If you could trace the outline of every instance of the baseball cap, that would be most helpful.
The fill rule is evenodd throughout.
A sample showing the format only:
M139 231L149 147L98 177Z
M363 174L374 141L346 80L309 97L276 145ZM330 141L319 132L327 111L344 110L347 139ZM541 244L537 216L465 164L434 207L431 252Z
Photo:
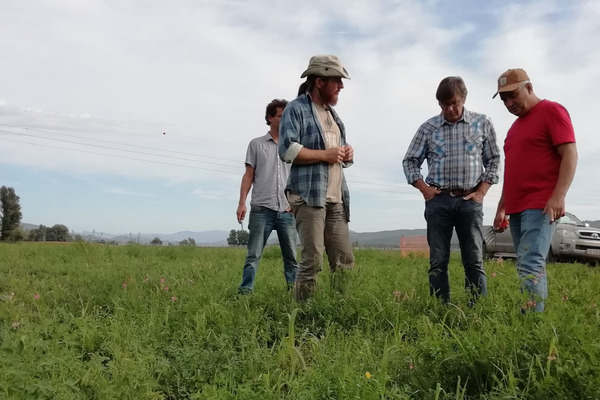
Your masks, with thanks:
M307 69L302 73L301 78L312 75L327 77L342 77L350 80L347 70L343 66L339 58L334 55L316 55L311 57Z
M527 74L524 70L520 68L514 69L509 69L501 75L498 79L498 87L497 91L492 98L495 98L499 93L504 92L509 92L514 90L518 88L521 82L530 80Z

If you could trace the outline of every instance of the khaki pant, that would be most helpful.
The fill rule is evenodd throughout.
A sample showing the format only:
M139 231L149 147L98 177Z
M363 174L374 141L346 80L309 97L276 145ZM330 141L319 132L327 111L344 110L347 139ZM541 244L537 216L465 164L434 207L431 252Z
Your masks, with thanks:
M332 273L343 272L343 270L353 268L355 261L349 236L349 229L343 203L329 203L324 207L310 207L300 196L288 192L288 199L296 220L296 227L301 244L301 253L294 293L296 300L306 300L313 293L316 283L317 273L321 271L323 262L323 250L326 252Z

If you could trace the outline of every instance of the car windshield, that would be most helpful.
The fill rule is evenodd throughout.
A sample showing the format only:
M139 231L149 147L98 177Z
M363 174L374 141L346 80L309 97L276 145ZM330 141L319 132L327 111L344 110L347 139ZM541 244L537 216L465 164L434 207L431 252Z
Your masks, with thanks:
M566 224L578 226L585 226L585 224L580 220L572 214L568 213L566 213L558 222L562 224Z

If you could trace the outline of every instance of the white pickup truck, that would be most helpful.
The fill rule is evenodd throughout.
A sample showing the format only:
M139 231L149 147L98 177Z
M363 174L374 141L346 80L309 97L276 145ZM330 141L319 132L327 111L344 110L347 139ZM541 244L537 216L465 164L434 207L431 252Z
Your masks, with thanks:
M557 223L556 229L547 258L547 262L577 260L586 262L592 264L596 264L600 263L600 229L594 228L578 219L574 214L566 213ZM497 232L490 226L483 226L484 240L484 257L491 258L497 257L510 258L516 258L516 255L510 229L510 222L508 228L503 232Z

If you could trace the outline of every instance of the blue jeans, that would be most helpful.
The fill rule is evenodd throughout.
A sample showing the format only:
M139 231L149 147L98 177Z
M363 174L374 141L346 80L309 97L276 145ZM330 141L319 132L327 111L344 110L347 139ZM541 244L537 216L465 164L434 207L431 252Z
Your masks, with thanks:
M482 227L483 217L482 204L471 200L465 200L461 197L454 197L446 193L442 193L427 201L425 207L425 218L427 222L427 238L430 249L430 261L429 276L430 294L435 295L440 298L447 304L450 300L450 292L448 270L451 241L454 228L458 237L465 274L465 288L471 291L474 300L478 295L487 295L487 283L483 263L483 238Z
M242 282L239 288L239 292L245 292L252 291L254 286L254 282L259 262L268 239L272 231L276 229L284 264L284 273L285 279L288 285L293 285L295 281L298 267L296 259L296 239L295 220L292 214L288 212L279 212L263 207L253 207L250 212L248 228L249 232L248 251L243 270L243 277Z
M534 310L538 312L544 311L544 300L548 297L546 267L546 261L556 224L550 224L549 215L544 215L542 209L528 209L516 214L510 214L510 227L517 256L516 264L518 275L521 280L521 289L529 293L535 303Z

